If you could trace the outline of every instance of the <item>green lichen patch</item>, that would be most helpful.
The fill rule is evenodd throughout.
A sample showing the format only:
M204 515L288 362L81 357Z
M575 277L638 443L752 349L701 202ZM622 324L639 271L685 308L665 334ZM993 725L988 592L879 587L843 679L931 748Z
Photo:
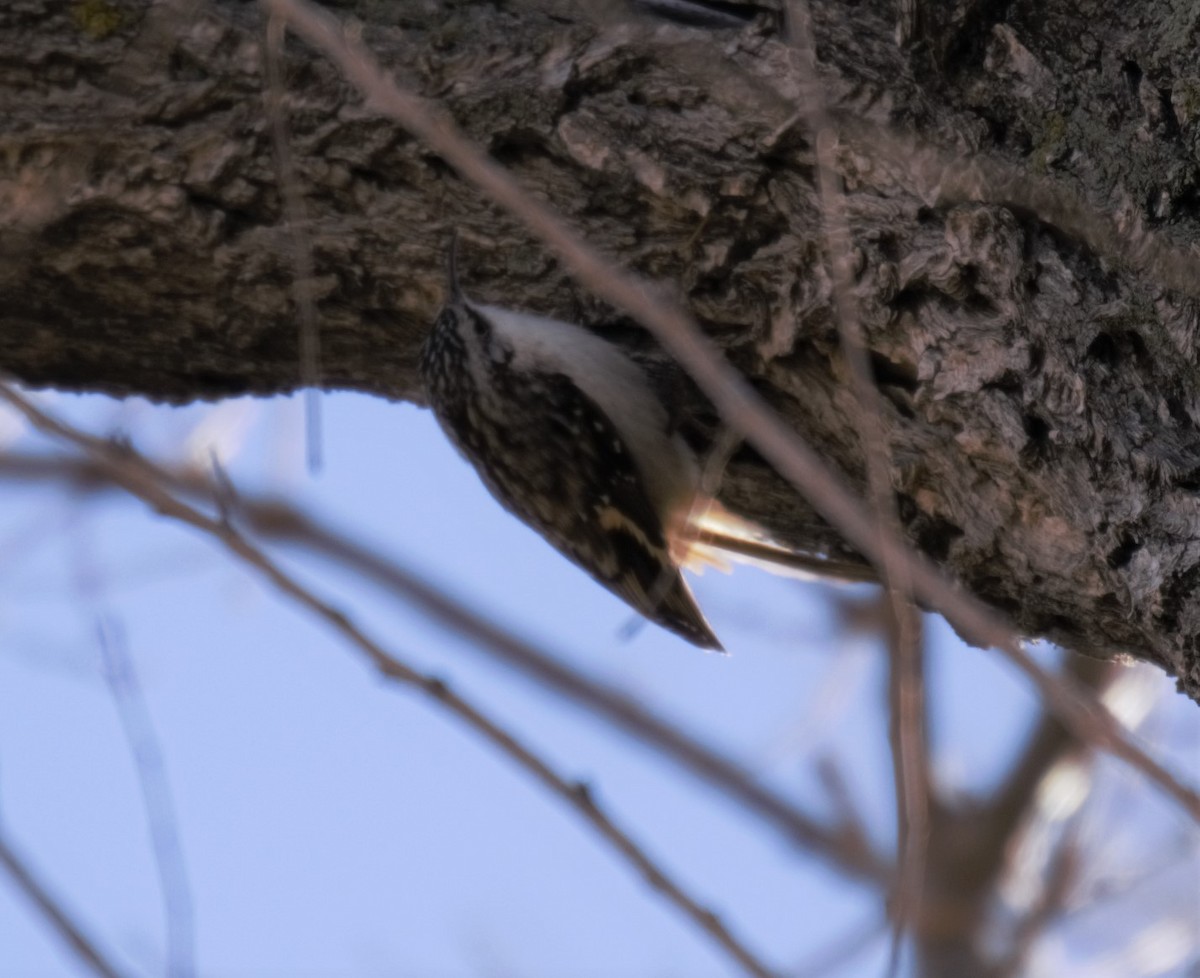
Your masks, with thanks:
M72 4L71 11L72 21L79 30L95 40L106 38L125 24L125 14L118 6L105 0L77 0Z

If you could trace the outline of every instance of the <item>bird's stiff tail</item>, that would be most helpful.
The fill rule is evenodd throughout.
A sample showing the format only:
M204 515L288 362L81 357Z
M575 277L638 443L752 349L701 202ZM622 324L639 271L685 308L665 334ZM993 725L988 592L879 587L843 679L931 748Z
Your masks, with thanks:
M754 565L775 574L807 580L833 580L847 583L878 582L878 573L869 565L798 551L774 542L762 527L732 513L716 500L708 499L696 505L684 528L673 536L673 555L678 565L698 572L711 565L727 572L731 561Z

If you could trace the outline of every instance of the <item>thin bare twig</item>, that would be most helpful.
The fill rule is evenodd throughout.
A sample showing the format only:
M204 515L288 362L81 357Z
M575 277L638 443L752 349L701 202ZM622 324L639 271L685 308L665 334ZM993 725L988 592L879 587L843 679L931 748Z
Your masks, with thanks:
M853 793L838 761L834 757L827 756L819 759L816 766L816 774L836 814L839 823L853 836L866 840L870 835L866 821L854 799Z
M110 690L136 769L162 895L166 925L167 975L171 978L188 978L195 973L192 898L167 770L159 740L140 688L132 661L125 646L122 633L113 619L102 617L97 623L97 634L103 660L103 673Z
M1082 861L1078 840L1077 821L1065 829L1051 854L1038 899L1033 907L1018 923L1010 942L1010 949L996 970L995 978L1017 978L1023 970L1027 959L1037 940L1054 922L1070 900L1072 890L1078 879Z
M429 582L416 571L281 501L243 492L238 492L235 516L259 536L282 541L338 563L413 604L425 614L536 683L579 706L718 791L779 832L789 841L854 878L884 884L893 877L890 862L873 850L860 822L828 826L761 782L729 756L653 712L617 688L564 663L560 658L507 630ZM11 478L62 479L92 489L114 485L103 468L85 458L0 453L0 476ZM179 491L211 498L214 486L196 475L170 473L171 487ZM230 498L219 483L215 490L220 498Z
M1011 864L1015 841L1037 807L1036 801L1047 775L1065 758L1087 753L1092 747L1046 709L1002 780L986 801L949 802L931 795L937 837L953 843L931 850L927 887L932 897L918 923L921 939L917 949L933 959L949 953L951 962L961 957L980 962L994 955L985 934L997 889ZM1070 656L1064 661L1063 671L1098 694L1119 666L1081 656ZM1050 874L1043 879L1043 899L1058 881Z
M320 366L320 333L313 293L314 263L305 207L292 158L284 98L283 53L286 25L281 17L268 17L263 55L267 83L266 102L285 218L284 226L292 245L293 279L293 297L297 308L301 382L305 409L307 462L310 473L321 468Z
M808 0L787 0L785 7L789 39L793 47L802 93L800 106L817 151L816 183L821 210L826 262L830 274L842 354L848 368L858 416L858 428L867 472L870 502L880 531L899 536L900 523L890 479L891 453L884 429L881 399L873 380L851 274L851 238L841 178L836 165L837 132L827 114L819 81ZM894 925L889 975L898 974L902 935L914 909L920 905L926 846L929 832L928 761L924 714L919 615L911 599L910 577L894 558L884 553L881 568L888 610L890 736L896 801L898 870L892 901Z
M870 511L797 433L788 428L677 305L600 256L547 207L526 193L502 167L492 161L443 114L418 97L399 88L358 39L348 36L336 19L305 0L261 0L270 12L286 17L290 27L334 61L377 110L401 122L496 202L522 220L564 263L581 283L646 326L681 363L731 427L740 432L853 546L879 566L888 560L910 577L914 597L942 612L971 643L1000 649L1035 686L1052 709L1089 741L1134 767L1200 823L1200 795L1155 761L1111 715L1074 685L1046 673L1026 652L1008 624L995 611L945 578L931 562L890 531L881 533Z
M123 974L99 949L93 940L86 935L82 927L71 916L4 837L0 833L0 865L6 870L18 889L32 901L57 934L71 949L77 958L93 972L103 978L123 978Z
M997 849L1004 850L1027 813L1046 775L1059 761L1075 752L1084 752L1093 746L1074 731L1064 726L1060 719L1049 713L1043 713L1020 752L1014 759L985 808L971 812L971 821L979 830L998 840ZM1098 697L1116 678L1123 667L1116 664L1083 656L1070 656L1063 661L1062 672L1074 682L1093 691Z
M925 688L923 634L917 613L910 603L899 609L902 619L889 621L888 694L889 733L897 809L897 877L894 895L893 915L894 925L889 974L898 974L902 939L905 928L919 913L922 905L931 822L932 781L930 771L927 719L924 694ZM897 609L893 601L889 606L894 616Z
M0 398L14 406L41 432L77 447L95 461L105 476L164 516L197 529L267 580L274 588L331 626L341 637L358 649L382 677L417 689L477 732L579 813L613 849L620 853L653 889L660 893L730 956L745 971L756 978L774 978L775 973L730 930L715 913L697 901L597 805L588 786L564 778L521 740L475 705L454 692L444 680L418 672L372 639L343 612L311 591L236 530L231 522L212 518L170 492L170 476L133 451L90 436L48 415L6 383L0 383Z
M853 877L879 883L891 879L891 863L872 849L867 835L846 824L829 827L760 781L725 753L651 711L620 689L563 663L557 656L504 629L398 563L288 507L273 502L258 506L243 497L241 513L255 532L285 540L342 563L408 599L441 624L472 641L479 648L612 725L640 745L677 764L782 833L791 842Z

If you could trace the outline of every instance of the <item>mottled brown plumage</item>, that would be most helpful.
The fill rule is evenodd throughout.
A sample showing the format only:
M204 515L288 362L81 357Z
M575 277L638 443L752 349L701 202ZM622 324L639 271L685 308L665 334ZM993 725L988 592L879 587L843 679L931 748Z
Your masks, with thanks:
M686 524L696 496L697 468L688 447L670 431L667 415L640 368L614 346L575 325L472 303L459 290L452 263L449 297L426 342L420 365L431 405L446 432L503 505L643 615L705 649L721 647L697 605L672 555L672 542Z

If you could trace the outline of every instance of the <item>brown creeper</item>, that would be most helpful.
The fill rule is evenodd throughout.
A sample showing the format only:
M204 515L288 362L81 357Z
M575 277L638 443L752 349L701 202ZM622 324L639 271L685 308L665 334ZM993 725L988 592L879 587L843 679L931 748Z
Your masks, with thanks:
M721 648L683 578L679 566L689 550L684 535L698 497L699 468L691 450L671 428L668 415L641 368L615 346L576 325L469 301L459 288L452 245L447 300L423 347L421 369L429 400L444 430L475 468L495 498L587 572L646 617L703 648Z

